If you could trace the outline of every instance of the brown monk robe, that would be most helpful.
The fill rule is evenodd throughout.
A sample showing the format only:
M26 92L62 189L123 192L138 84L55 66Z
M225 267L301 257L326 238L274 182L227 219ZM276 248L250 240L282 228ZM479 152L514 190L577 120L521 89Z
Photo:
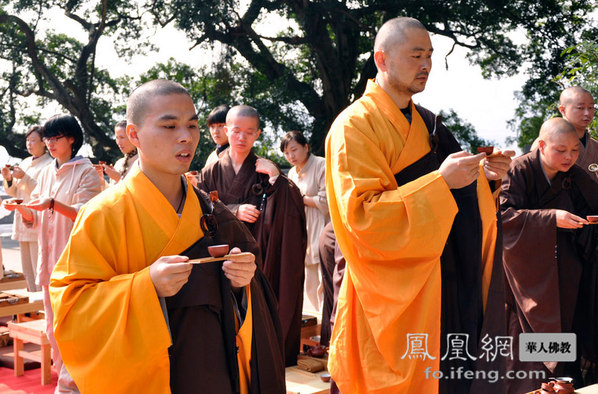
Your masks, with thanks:
M212 203L206 195L196 190L204 215L197 221L206 235L181 254L193 258L209 257L207 246L225 243L255 254L258 266L250 286L251 309L248 308L248 298L243 288L239 294L235 294L221 268L221 262L199 264L194 266L188 281L175 296L166 298L169 323L173 343L169 351L171 375L171 388L173 393L207 392L220 393L240 393L240 368L237 361L238 347L235 340L236 332L244 322L250 322L252 327L250 361L249 393L285 393L285 383L282 338L275 297L267 280L259 267L259 249L253 237L221 202ZM202 327L201 334L194 334L198 327ZM251 317L245 316L251 310Z
M331 221L324 227L319 240L319 246L320 260L322 272L322 278L324 286L324 300L322 314L321 336L320 343L323 347L329 345L331 331L334 324L336 309L340 288L344 274L345 264L345 260L336 242L333 227Z
M459 211L455 218L441 257L442 284L441 289L441 352L440 369L446 377L454 371L461 370L477 373L478 379L440 379L439 384L439 394L483 393L488 394L500 394L504 392L504 384L501 380L493 381L490 373L504 374L505 368L504 358L498 357L492 359L483 349L488 340L494 345L495 338L505 334L504 295L504 276L500 264L502 253L501 247L496 247L491 257L492 269L489 273L489 283L484 308L484 265L482 255L483 236L480 203L477 193L477 182L489 182L480 178L472 184L460 189L450 189ZM431 151L395 175L398 185L403 185L439 167L447 156L461 149L458 142L438 117L425 108L415 104L414 107L422 118L430 135ZM453 352L454 346L448 341L451 334L466 334L467 356L457 358ZM494 242L500 246L502 234L500 223L498 223ZM494 216L498 219L494 204L491 209ZM496 182L490 182L493 191L496 186Z
M252 152L248 155L239 171L235 173L228 149L219 160L206 166L200 173L198 187L207 192L217 190L220 200L234 212L237 205L244 204L253 204L262 212L255 223L243 222L255 238L260 248L263 262L262 270L269 281L277 297L279 305L278 309L283 333L286 365L295 365L299 349L303 296L304 262L307 238L302 197L296 185L281 173L272 185L267 175L256 172L256 164L257 156Z
M524 371L545 371L547 379L508 380L509 393L521 393L536 389L551 376L571 376L575 378L575 387L586 385L596 379L596 339L598 335L596 293L597 276L596 241L595 226L586 225L577 229L556 228L555 210L565 210L583 218L589 214L598 214L598 185L576 164L566 172L557 172L550 185L541 165L540 150L535 150L514 160L502 186L501 203L504 237L504 264L507 281L507 322L509 335L513 337L513 360L507 360L507 370ZM576 332L578 344L577 361L573 363L539 362L520 362L518 358L518 335L522 333L543 333ZM583 356L583 368L589 368L582 382L580 364Z

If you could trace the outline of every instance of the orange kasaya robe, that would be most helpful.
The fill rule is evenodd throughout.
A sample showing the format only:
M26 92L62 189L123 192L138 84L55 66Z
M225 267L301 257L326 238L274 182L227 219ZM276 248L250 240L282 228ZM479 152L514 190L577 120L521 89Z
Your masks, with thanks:
M161 256L179 254L204 236L198 223L202 213L198 198L189 185L185 203L180 219L165 197L141 171L136 165L124 181L104 192L80 210L70 239L51 277L50 290L55 317L55 334L64 362L82 393L170 393L170 368L168 351L171 341L164 314L149 273L149 266ZM241 327L237 340L246 348L240 354L251 355L251 337L251 311ZM249 365L246 360L239 360L243 376L250 377ZM247 393L247 384L242 384Z
M411 102L413 118L410 124L388 95L371 80L362 98L342 112L332 126L326 142L326 183L331 217L339 246L346 260L346 272L340 292L328 367L342 393L438 393L438 381L425 371L439 371L441 328L441 275L440 258L458 209L450 190L440 173L433 171L398 188L394 175L430 151L426 126ZM481 170L477 188L483 233L482 259L483 265L483 296L485 304L492 271L496 233L496 204L484 174ZM427 334L427 356L409 358L408 334Z

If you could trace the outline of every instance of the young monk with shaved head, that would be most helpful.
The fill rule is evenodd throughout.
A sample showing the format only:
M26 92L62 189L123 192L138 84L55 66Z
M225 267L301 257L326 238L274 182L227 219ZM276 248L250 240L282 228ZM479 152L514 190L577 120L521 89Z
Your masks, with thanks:
M211 201L205 194L193 188L183 175L188 170L199 140L197 116L191 97L184 87L171 81L156 80L140 85L130 96L127 109L127 136L139 151L139 165L134 167L126 178L81 209L68 244L52 275L51 292L57 341L67 367L83 393L187 393L200 391L214 393L283 393L285 385L281 338L275 300L267 281L254 262L259 248L245 227L220 203ZM232 255L225 262L192 263L189 258L208 257L207 247L215 244L230 244ZM235 257L241 250L253 252Z
M595 250L598 244L595 226L590 226L586 216L598 213L598 186L576 163L580 150L579 138L574 125L562 118L548 119L542 126L538 142L539 148L514 160L503 184L500 198L504 233L504 264L507 281L507 319L509 335L513 337L513 358L507 360L508 370L523 371L544 371L544 377L530 375L528 380L508 380L508 393L523 393L537 389L552 376L570 376L575 378L574 387L580 387L593 383L598 376L596 339L598 335L596 301L597 272L595 267L598 262ZM522 333L562 333L577 333L577 359L570 363L544 362L520 362L518 336Z
M412 96L425 88L431 68L432 44L426 28L416 19L402 17L389 20L379 29L374 46L374 58L378 72L375 80L369 81L363 96L339 115L333 124L326 140L326 183L331 216L338 244L346 261L344 281L340 291L329 360L331 374L342 393L486 393L501 392L503 385L482 380L454 379L435 380L430 373L442 371L447 377L452 368L472 372L482 367L480 347L484 336L500 335L504 322L504 300L502 294L500 248L497 244L496 202L493 196L497 181L507 172L512 152L497 151L492 157L464 152L451 134L431 112L413 103ZM463 347L472 357L454 360L449 353L448 334L459 334Z
M594 119L595 111L595 102L591 93L582 87L575 86L563 90L560 96L560 103L558 108L564 119L568 120L575 128L578 137L581 142L579 156L576 163L578 165L587 172L591 174L593 179L598 182L598 176L589 170L590 164L598 164L598 141L591 137L588 132L588 127Z
M296 364L300 343L303 297L304 266L307 238L305 218L301 193L297 186L284 175L272 161L257 156L253 151L253 147L261 133L259 114L255 108L245 105L238 105L231 108L226 115L225 131L230 145L218 160L205 166L199 175L198 187L206 192L217 191L220 199L251 232L260 246L264 272L277 296L285 350L285 365L290 366Z

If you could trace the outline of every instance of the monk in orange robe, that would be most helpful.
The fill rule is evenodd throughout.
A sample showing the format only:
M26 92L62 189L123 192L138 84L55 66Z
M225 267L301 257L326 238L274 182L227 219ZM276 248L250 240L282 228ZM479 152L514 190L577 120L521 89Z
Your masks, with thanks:
M369 81L363 96L339 115L333 124L326 141L326 180L331 217L338 244L346 260L345 274L339 297L328 366L334 380L342 393L491 393L503 390L499 381L494 386L483 380L447 379L437 380L431 374L436 371L446 374L455 367L474 372L485 368L477 358L459 362L447 356L447 333L464 334L469 339L465 350L474 357L478 356L482 338L504 334L504 299L500 251L496 246L497 232L496 182L507 172L512 152L499 152L491 157L463 152L449 131L427 110L414 104L410 96L424 89L431 66L432 46L428 32L420 22L411 18L395 18L385 23L377 35L374 48L374 57L378 73L375 81Z
M56 338L66 366L82 392L89 393L185 393L200 390L217 393L285 393L284 366L280 329L275 298L263 274L256 266L253 254L224 261L192 265L190 258L207 256L207 245L223 243L231 244L233 255L244 249L258 253L258 246L243 225L219 202L213 202L181 176L188 170L199 140L196 112L188 92L178 83L156 79L137 88L129 99L127 110L127 135L139 152L139 163L122 182L102 194L81 209L69 241L52 275L50 289L55 316Z

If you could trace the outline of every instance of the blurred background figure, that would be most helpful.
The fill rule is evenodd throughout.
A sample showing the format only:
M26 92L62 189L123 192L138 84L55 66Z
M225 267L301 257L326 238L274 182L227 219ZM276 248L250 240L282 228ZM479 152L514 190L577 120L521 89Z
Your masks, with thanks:
M325 159L311 154L309 150L309 146L305 137L300 131L290 131L282 138L280 147L288 162L293 166L290 170L288 176L299 188L302 194L306 218L306 224L308 240L305 261L304 309L318 312L322 310L324 291L320 269L320 259L318 246L320 235L330 219L326 195L325 178Z
M220 105L212 110L208 116L207 122L211 137L217 145L215 150L207 157L205 165L218 160L221 155L229 146L228 138L224 128L226 124L226 117L230 108L226 105Z
M17 166L12 167L8 165L2 168L1 172L4 179L4 188L7 194L15 199L7 200L7 204L20 202L25 203L29 202L31 193L37 184L37 178L44 167L51 163L52 159L46 150L45 144L42 140L42 127L33 125L26 134L26 147L31 156L26 158ZM12 239L18 241L21 257L22 272L25 277L29 291L40 291L36 284L36 278L38 251L37 229L25 225L18 210L14 217Z
M137 148L131 143L126 133L126 128L127 124L126 120L121 120L116 124L114 132L115 132L115 139L119 148L124 155L125 156L121 158L112 166L109 164L101 162L102 170L110 179L109 185L113 185L116 184L127 175L132 167L136 162L138 158ZM99 175L103 178L103 174Z
M89 159L76 155L83 143L83 132L77 120L72 115L55 115L43 125L43 141L54 160L40 172L36 185L31 194L31 200L26 204L3 204L6 209L12 210L17 209L21 215L25 224L38 229L38 267L37 285L42 287L46 328L46 333L51 344L54 364L59 374L56 392L78 392L75 384L63 365L53 332L53 312L50 301L48 288L51 274L66 245L79 209L87 202L101 191L102 186L97 173Z

